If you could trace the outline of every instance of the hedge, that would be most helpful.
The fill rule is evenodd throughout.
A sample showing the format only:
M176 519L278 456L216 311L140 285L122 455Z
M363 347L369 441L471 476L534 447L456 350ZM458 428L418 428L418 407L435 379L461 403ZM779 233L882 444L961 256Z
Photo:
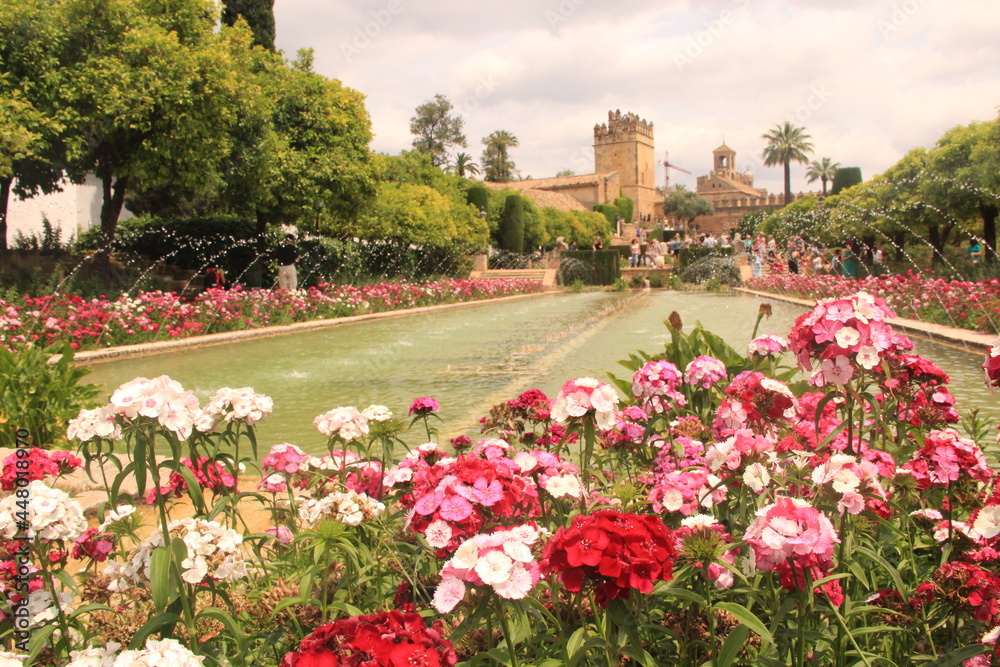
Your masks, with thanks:
M681 248L679 252L679 267L686 267L703 258L711 256L720 257L730 257L736 254L736 249L733 247L721 247L709 248L702 246L691 246L686 248Z
M561 254L562 260L558 277L560 283L566 285L578 280L588 285L611 285L622 276L619 261L620 253L614 249L588 250L564 251ZM568 262L565 260L577 260Z

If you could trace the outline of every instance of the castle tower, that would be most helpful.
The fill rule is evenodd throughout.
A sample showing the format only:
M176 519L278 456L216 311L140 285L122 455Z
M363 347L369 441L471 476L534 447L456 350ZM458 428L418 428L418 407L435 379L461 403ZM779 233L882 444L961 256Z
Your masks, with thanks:
M724 143L720 147L716 148L713 152L714 171L718 172L721 176L729 178L734 178L736 173L735 164L735 160L736 152Z
M594 127L595 172L599 174L617 172L620 180L622 195L630 197L635 203L634 211L635 219L644 216L659 217L659 213L654 210L654 202L656 198L654 146L653 141L653 124L631 113L622 114L619 110L609 111L607 124L599 124Z

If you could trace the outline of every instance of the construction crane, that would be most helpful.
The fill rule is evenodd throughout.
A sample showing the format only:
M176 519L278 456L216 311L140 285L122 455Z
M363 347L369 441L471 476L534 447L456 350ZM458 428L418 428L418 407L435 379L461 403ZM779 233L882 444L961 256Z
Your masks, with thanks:
M665 151L663 163L665 175L665 185L664 192L667 193L670 187L670 168L684 173L691 174L691 172L669 162L669 153Z

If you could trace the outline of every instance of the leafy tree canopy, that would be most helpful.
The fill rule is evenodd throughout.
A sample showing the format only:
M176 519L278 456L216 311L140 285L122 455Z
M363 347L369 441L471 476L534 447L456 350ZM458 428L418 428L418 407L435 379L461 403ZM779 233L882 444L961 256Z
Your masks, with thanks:
M410 119L410 132L418 137L412 143L416 150L428 156L434 166L443 166L447 163L448 149L453 146L467 147L467 140L463 132L463 120L460 116L452 114L453 105L443 94L437 94L433 99L422 104L416 108L416 115Z

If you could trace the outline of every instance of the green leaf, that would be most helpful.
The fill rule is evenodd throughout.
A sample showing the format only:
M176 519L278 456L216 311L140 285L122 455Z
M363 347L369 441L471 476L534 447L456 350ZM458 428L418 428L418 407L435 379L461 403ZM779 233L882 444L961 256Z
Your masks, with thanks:
M147 638L162 627L175 624L183 620L177 613L164 613L156 616L149 620L134 636L127 649L131 650L142 649Z
M750 631L746 625L740 625L734 629L728 636L723 644L715 661L714 667L730 667L735 661L743 648Z
M203 609L197 616L198 618L205 617L217 620L225 626L229 633L229 637L235 639L239 653L244 656L247 651L247 647L246 636L240 624L227 612L221 609L214 607Z
M762 649L774 642L773 636L760 619L748 609L740 604L729 602L717 602L713 608L730 613L751 630L761 637L762 641Z
M166 547L160 546L153 549L150 560L150 593L156 611L161 612L167 608L171 598L171 573L170 569L171 559L171 553Z
M989 651L989 647L981 644L974 644L957 649L944 656L926 664L924 667L956 667L962 664L962 662L972 657L985 653Z

